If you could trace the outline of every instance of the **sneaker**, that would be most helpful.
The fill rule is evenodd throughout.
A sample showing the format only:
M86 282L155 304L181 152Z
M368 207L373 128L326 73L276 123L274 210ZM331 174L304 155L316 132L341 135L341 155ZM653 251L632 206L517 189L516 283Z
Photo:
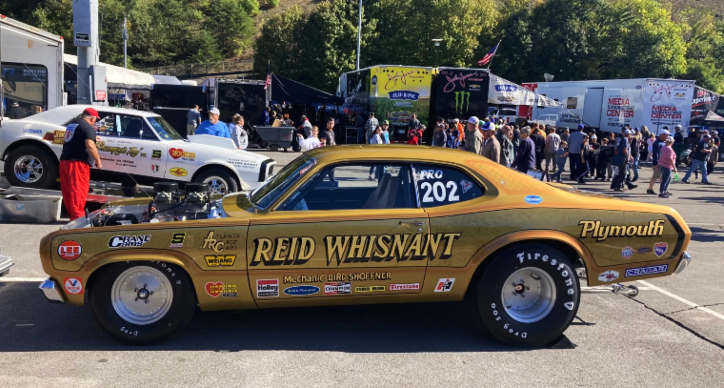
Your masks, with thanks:
M631 185L627 187L629 188L627 189L631 190L635 189L639 186L635 185Z
M656 194L653 190L649 189L647 189L647 194L651 194L654 195Z
M691 182L687 180L683 180L682 178L681 182L686 184L690 184Z
M674 195L673 194L669 192L666 192L665 194L670 197Z
M663 194L659 194L658 197L661 198L669 198L667 195L662 193Z

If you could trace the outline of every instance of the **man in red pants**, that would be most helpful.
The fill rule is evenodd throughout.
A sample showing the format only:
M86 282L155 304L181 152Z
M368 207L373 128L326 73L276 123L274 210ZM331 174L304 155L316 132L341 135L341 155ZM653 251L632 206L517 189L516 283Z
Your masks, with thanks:
M61 190L65 206L72 220L85 216L85 204L89 190L90 168L94 166L100 169L102 165L96 146L97 137L93 124L100 119L97 111L92 108L86 108L79 118L67 126L63 148L60 158L60 170Z

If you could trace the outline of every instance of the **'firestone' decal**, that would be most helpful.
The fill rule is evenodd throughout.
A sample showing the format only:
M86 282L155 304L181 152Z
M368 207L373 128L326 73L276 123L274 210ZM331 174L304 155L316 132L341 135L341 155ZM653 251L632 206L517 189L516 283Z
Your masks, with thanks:
M591 238L596 238L598 242L604 241L610 237L658 237L663 235L664 231L664 226L665 220L650 221L648 225L618 226L601 226L601 221L580 221L578 225L583 227L581 231L580 238L588 238L588 233L592 232Z

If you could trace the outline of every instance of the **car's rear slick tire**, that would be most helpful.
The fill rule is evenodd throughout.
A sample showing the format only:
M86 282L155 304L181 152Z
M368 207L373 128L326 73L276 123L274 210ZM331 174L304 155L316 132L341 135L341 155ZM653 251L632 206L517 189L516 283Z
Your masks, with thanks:
M89 302L96 323L114 337L123 342L135 345L148 345L164 340L185 326L192 318L196 305L196 298L192 283L184 271L179 267L169 263L154 261L150 262L133 262L115 263L103 268L90 289ZM126 320L119 314L114 306L114 288L117 279L132 269L140 271L151 271L164 277L158 281L167 283L171 290L172 300L165 314L152 323L146 324L133 323ZM123 303L143 303L140 301L129 301ZM161 293L157 290L157 297L161 297Z
M559 251L543 244L520 244L497 255L472 287L469 300L475 322L486 329L493 337L512 346L530 348L543 346L560 338L575 317L580 301L580 287L578 278L571 260ZM519 280L528 280L521 292L524 296L528 295L529 299L517 299L520 295L512 295L518 292L514 284L520 284ZM510 286L505 294L508 308L503 300L505 285ZM549 308L541 307L536 309L536 303L546 307L545 300L550 302ZM517 275L515 281L508 281L515 272L524 276ZM550 293L547 297L545 292L536 293L547 288ZM530 310L530 314L524 314Z

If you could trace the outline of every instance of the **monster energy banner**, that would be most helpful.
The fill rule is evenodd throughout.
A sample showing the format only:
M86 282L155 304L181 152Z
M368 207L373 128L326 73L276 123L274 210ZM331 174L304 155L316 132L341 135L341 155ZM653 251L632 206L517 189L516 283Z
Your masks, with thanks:
M441 116L446 119L458 118L465 119L473 115L483 117L487 116L488 102L489 72L482 70L446 68L440 68L436 81L435 90L435 106L434 110L435 116Z

